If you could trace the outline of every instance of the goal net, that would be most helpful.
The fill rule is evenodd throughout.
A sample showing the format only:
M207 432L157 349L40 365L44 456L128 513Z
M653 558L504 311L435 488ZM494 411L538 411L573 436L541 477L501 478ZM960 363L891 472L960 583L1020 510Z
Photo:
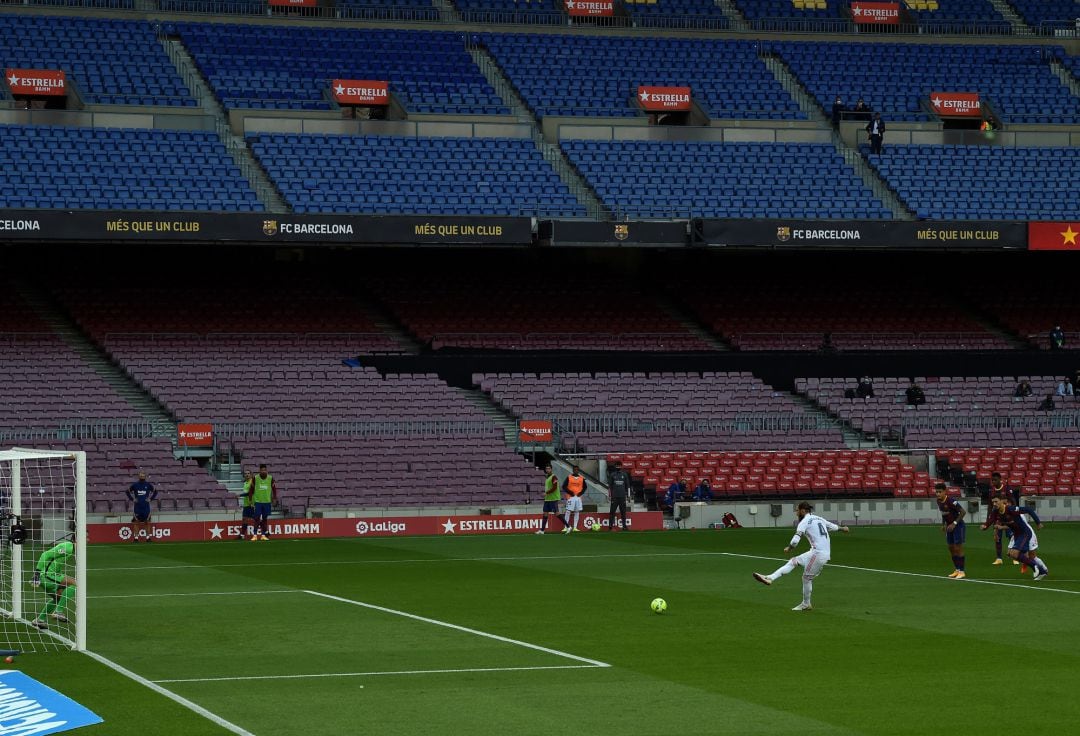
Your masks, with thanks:
M86 646L86 523L85 453L80 451L52 451L13 449L0 452L0 638L0 655L16 652L39 652L73 649L83 650Z

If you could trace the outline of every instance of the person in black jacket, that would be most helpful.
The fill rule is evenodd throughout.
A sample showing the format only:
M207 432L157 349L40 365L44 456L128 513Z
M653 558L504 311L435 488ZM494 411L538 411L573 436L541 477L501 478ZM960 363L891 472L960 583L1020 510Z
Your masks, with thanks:
M837 96L832 106L831 120L833 127L838 127L843 117L843 114L846 110L841 97Z
M1038 408L1038 410L1045 411L1053 411L1055 408L1055 404L1053 394L1047 394L1045 398L1041 403Z
M624 530L628 528L627 515L627 499L630 492L631 479L627 472L623 469L619 463L615 463L613 469L609 471L608 480L610 507L609 505L609 531L616 531L620 528ZM618 528L615 523L616 508L620 511L621 523Z
M868 133L872 154L881 154L882 150L883 136L885 131L885 127L884 123L881 119L880 113L874 113L872 120L867 124L866 129Z
M923 389L918 384L913 381L907 389L906 392L906 401L907 405L916 407L927 403Z

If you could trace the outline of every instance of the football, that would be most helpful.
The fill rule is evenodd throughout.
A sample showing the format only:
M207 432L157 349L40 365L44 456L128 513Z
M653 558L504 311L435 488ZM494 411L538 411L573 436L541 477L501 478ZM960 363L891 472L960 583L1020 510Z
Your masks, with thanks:
M664 613L667 609L667 604L665 600L661 598L655 598L651 603L651 608L654 613L660 614Z
M592 531L596 532L601 530L601 524L598 522L594 522L592 526Z

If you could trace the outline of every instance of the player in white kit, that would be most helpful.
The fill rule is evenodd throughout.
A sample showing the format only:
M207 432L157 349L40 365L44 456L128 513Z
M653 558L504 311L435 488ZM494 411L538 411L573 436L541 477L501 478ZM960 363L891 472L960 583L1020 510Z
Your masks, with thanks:
M813 507L805 501L799 504L796 511L799 521L795 534L783 552L788 553L796 547L804 536L809 540L811 550L793 558L768 576L755 572L752 577L765 585L771 585L778 578L792 571L800 565L804 568L802 591L803 597L801 603L792 609L796 611L812 611L811 600L813 580L821 571L829 560L831 555L831 544L829 533L838 530L846 533L850 531L847 526L840 526L812 513Z

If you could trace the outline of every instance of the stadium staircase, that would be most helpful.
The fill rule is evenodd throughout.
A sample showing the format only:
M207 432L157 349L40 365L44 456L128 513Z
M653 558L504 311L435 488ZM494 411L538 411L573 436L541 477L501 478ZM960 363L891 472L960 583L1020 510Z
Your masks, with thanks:
M176 423L165 408L135 382L122 368L107 357L101 350L66 314L63 309L44 293L24 282L16 287L24 302L32 308L43 322L89 367L119 396L150 423L153 437L169 437L176 444Z
M745 17L742 12L735 4L732 0L714 0L715 5L721 9L731 25L732 30L739 31L746 31L749 27Z
M1068 67L1063 64L1059 59L1053 58L1050 61L1050 69L1062 82L1071 92L1074 96L1080 98L1080 79L1077 79Z
M795 100L809 120L830 131L832 145L873 193L892 213L895 219L904 220L912 220L916 219L914 214L869 164L857 149L853 149L844 142L838 131L833 128L829 119L816 100L796 77L783 60L777 54L767 51L759 52L763 62L780 84Z
M1007 0L988 0L998 13L1009 22L1013 29L1014 34L1019 35L1034 35L1034 29L1031 28L1009 3Z
M257 161L242 137L234 133L224 110L213 94L208 83L179 39L161 35L158 39L184 82L203 110L214 118L216 131L241 172L245 176L268 213L288 213L290 209L282 195L271 181L268 174Z
M437 9L439 16L439 20L444 23L462 23L461 16L454 4L448 0L432 0L432 5Z
M532 140L545 159L551 164L556 173L593 219L611 219L611 212L605 207L584 178L570 162L557 142L553 143L547 141L541 132L539 122L526 105L487 50L481 46L469 43L467 47L469 53L489 83L519 122L530 126Z
M498 427L503 431L506 446L516 448L518 444L518 419L498 405L487 393L473 389L451 386L452 390L459 394L464 399L478 408Z
M846 446L851 449L871 449L879 447L879 443L869 438L861 432L854 429L838 418L829 413L816 403L804 396L794 392L790 394L795 403L807 414L819 417L832 425L841 432Z
M684 328L689 333L698 337L716 351L731 351L731 346L720 337L709 330L693 315L665 297L657 296L654 301L660 309L670 316Z

